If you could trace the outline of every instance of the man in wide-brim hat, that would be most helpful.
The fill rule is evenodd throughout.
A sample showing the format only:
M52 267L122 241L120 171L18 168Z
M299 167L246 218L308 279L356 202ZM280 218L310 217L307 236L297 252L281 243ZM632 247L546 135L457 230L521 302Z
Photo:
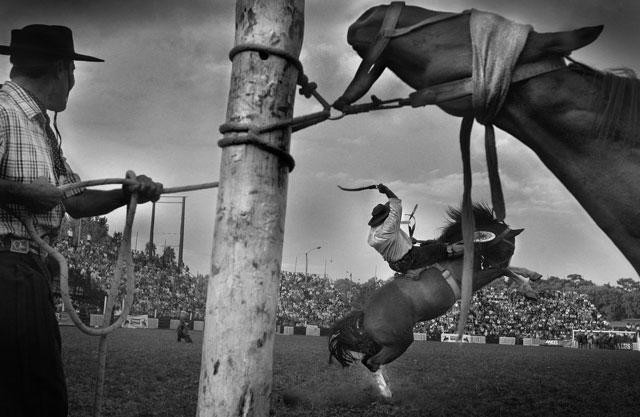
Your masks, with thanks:
M368 237L368 244L374 248L388 263L391 269L404 274L408 273L417 276L415 272L428 266L452 257L462 256L463 250L463 245L459 243L449 244L449 245L435 241L427 241L415 246L411 237L401 229L402 209L402 202L385 184L378 184L377 189L389 199L387 203L376 205L373 209L368 224L371 228Z
M71 30L67 27L36 24L11 31L11 45L0 45L0 54L9 55L11 64L10 79L0 89L0 417L67 417L67 392L60 351L60 336L52 300L53 271L43 250L35 243L18 217L32 217L38 235L51 243L55 242L65 212L76 218L103 215L127 203L132 192L137 192L141 202L158 199L163 187L145 176L137 176L128 171L127 177L137 179L137 184L112 190L81 190L64 193L57 186L79 181L63 156L59 137L53 131L47 111L60 112L66 109L69 93L75 84L74 61L102 62L101 58L75 53Z

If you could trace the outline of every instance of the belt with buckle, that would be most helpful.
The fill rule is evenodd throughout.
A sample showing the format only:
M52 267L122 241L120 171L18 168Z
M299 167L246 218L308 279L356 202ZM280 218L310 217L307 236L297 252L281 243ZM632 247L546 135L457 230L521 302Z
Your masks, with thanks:
M7 237L2 237L0 240L0 251L6 251L16 253L27 254L32 253L44 258L46 256L46 252L36 243L32 241L27 239L23 239Z

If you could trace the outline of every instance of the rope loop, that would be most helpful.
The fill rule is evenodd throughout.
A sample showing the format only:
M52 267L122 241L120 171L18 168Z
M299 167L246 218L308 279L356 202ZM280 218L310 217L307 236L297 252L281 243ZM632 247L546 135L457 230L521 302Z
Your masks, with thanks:
M252 145L257 147L262 150L272 154L279 158L288 169L290 173L295 168L295 161L290 153L267 142L261 139L255 128L249 128L245 134L232 137L226 137L218 141L218 146L221 148L238 145Z
M281 49L253 43L237 45L230 50L229 55L231 61L238 53L249 51L259 53L261 59L267 59L269 55L274 55L284 59L298 70L298 77L296 82L300 87L298 93L308 99L314 97L323 107L322 111L308 114L261 126L240 123L228 122L221 125L219 130L222 134L235 133L234 137L224 137L218 141L218 146L222 148L237 145L251 145L259 148L278 157L287 167L290 173L296 165L294 159L288 151L273 145L261 139L259 135L281 129L289 129L292 133L330 119L331 104L317 91L318 84L314 82L310 82L308 77L304 73L303 66L299 59L290 53Z
M301 73L303 73L303 66L299 59L292 54L284 50L255 43L247 43L234 46L229 53L229 57L231 61L238 53L249 51L258 52L263 60L267 59L268 55L273 55L278 56L286 60L297 69Z

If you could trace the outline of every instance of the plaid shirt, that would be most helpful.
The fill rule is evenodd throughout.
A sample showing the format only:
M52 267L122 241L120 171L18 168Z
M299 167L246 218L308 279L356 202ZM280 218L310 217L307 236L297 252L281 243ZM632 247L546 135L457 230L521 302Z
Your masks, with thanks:
M55 168L54 160L55 156L51 143L57 143L49 124L49 118L30 94L16 83L7 80L0 90L0 178L17 182L30 183L41 177L46 178L53 185L60 185L79 181L79 177L71 171L63 157L62 160L67 170L66 175L62 175ZM42 214L31 214L24 206L13 203L4 203L8 209L25 216L32 215L37 232L42 236L56 237L65 213L64 205L59 204L50 211ZM20 221L6 211L0 205L0 237L30 238L27 231ZM69 196L79 193L83 190L76 190L65 194Z

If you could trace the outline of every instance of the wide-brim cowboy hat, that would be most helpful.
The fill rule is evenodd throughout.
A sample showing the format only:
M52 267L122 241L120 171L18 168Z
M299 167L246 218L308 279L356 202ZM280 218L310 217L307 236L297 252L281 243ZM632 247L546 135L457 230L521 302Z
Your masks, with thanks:
M14 56L32 56L55 59L59 58L77 61L104 62L102 59L87 55L76 53L74 49L72 31L68 27L53 25L33 24L20 29L14 29L11 33L11 41L10 45L0 45L0 54Z
M371 213L372 216L368 223L369 226L374 227L382 224L387 217L390 211L390 207L388 202L385 204L379 204L374 207Z

